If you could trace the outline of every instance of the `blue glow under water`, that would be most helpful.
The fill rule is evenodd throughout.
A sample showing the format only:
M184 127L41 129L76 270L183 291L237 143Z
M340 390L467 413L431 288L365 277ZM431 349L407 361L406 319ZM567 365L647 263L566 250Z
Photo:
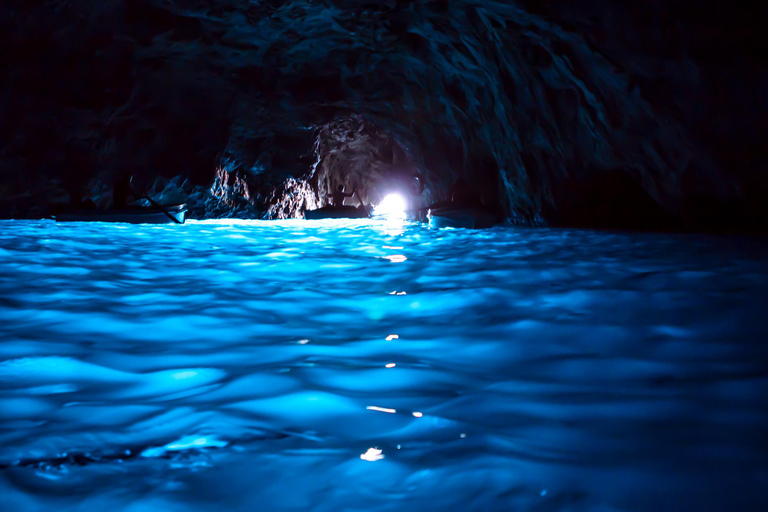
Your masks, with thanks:
M499 228L485 231L430 231L421 226L363 222L192 222L180 227L2 221L0 227L0 487L2 510L410 510L532 510L536 511L755 510L766 504L768 489L768 366L766 362L768 265L764 243L737 239Z

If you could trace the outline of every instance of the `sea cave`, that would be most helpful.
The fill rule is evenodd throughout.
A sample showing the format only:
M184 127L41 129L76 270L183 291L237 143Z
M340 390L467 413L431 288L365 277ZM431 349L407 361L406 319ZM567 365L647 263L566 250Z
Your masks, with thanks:
M8 1L0 14L0 70L0 492L9 510L515 510L548 511L766 510L768 506L768 403L768 328L763 320L768 306L768 175L764 134L768 132L767 7L732 4L709 6L679 0L612 2L601 0L121 0Z

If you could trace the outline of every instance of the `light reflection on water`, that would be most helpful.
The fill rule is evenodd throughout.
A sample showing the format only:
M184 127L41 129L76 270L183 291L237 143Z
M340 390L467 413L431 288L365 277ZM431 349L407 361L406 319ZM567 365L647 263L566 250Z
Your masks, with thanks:
M768 485L766 326L768 268L764 243L736 239L501 228L486 231L430 230L400 220L395 227L386 221L207 221L178 226L138 226L0 221L0 493L10 510L141 509L321 510L421 508L431 510L751 510L765 502Z

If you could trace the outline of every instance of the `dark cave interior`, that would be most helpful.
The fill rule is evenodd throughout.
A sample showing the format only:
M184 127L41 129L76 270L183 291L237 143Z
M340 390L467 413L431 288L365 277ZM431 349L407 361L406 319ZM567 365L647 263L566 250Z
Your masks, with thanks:
M340 183L359 188L364 201L376 203L388 190L404 190L419 208L443 197L457 177L466 177L487 207L518 224L632 229L763 230L768 216L764 146L768 76L759 56L767 50L762 28L766 8L723 5L708 10L686 2L632 2L430 1L290 0L201 2L197 0L106 0L97 5L83 0L32 3L12 0L0 15L4 54L0 153L1 217L41 217L72 193L89 195L100 201L117 173L129 171L159 194L182 194L198 218L225 217L280 218L299 216L303 208L325 205L330 189Z

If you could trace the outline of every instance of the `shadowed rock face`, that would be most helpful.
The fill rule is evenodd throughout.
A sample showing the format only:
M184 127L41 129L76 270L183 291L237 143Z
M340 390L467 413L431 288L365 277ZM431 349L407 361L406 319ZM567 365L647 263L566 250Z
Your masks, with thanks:
M518 222L601 227L728 227L763 224L767 214L762 199L768 191L759 136L764 131L766 72L756 63L765 41L758 39L760 13L737 13L734 7L703 13L680 2L647 3L576 2L444 1L287 1L105 0L97 4L83 0L48 3L15 1L0 14L5 48L14 48L3 60L0 172L7 201L0 215L40 216L50 201L87 185L92 178L129 170L145 180L182 175L191 184L209 188L219 168L247 185L247 201L264 217L290 217L326 203L329 189L339 183L359 187L365 201L376 201L389 190L413 190L418 175L425 192L412 202L415 207L443 197L458 176L468 177L486 204Z

